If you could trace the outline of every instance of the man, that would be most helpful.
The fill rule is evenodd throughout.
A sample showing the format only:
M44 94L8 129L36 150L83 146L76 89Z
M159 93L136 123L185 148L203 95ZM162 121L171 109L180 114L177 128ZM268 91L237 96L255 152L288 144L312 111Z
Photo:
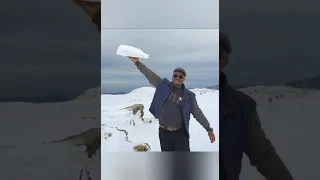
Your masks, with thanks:
M140 62L138 58L129 57L143 75L144 74L151 84L157 88L153 98L149 111L159 120L159 136L161 148L161 151L183 151L190 152L189 139L189 126L190 114L192 114L195 118L204 128L208 133L209 138L212 144L215 140L215 136L209 122L208 121L197 104L196 98L194 93L185 88L184 81L186 77L186 71L181 68L176 68L173 72L172 81L170 82L167 78L162 79L152 71Z
M259 172L268 180L293 180L293 178L288 170L276 152L270 141L266 137L264 132L262 129L256 109L256 102L250 97L241 92L236 90L229 86L226 76L223 72L223 70L229 61L229 55L231 52L231 45L229 39L224 33L220 32L219 51L220 69L219 67L220 81L219 85L220 89L220 169L220 179L227 180L239 180L241 167L242 156L244 152L249 158L252 165L256 167Z

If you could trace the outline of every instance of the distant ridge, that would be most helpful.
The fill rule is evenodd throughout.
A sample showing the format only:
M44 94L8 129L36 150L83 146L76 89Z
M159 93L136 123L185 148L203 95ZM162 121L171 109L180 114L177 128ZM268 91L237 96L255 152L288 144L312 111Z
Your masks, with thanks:
M320 76L315 76L317 77L313 77L301 80L295 80L282 84L278 84L280 85L284 85L296 88L311 89L320 89ZM262 84L241 84L243 85L237 84L239 85L230 85L233 87L237 89L245 88L254 86L258 86ZM111 93L104 93L102 94L120 95L130 93L128 92L115 92ZM209 89L219 89L219 85L214 85L216 86L209 86L205 88Z
M130 92L105 92L101 94L115 95L120 95L127 94ZM205 88L207 89L217 89L218 90L219 89L219 85L214 85L216 86L211 86ZM190 88L193 89L195 88Z
M117 95L127 94L129 92L114 92L110 93L102 93L104 94Z
M219 89L219 85L217 85L213 86L205 87L208 89L217 89L218 90Z
M320 76L315 76L317 77L313 77L302 80L297 80L291 81L287 83L285 83L285 85L297 88L312 89L320 89Z
M65 93L62 92L53 94L46 96L38 96L31 97L33 96L27 97L19 97L21 96L6 98L0 98L0 102L14 102L33 103L37 104L40 103L57 103L70 101L76 99L81 96L85 93L92 90L97 88L100 89L99 86L97 86L95 87L83 90L81 89L78 91L76 91ZM96 92L95 95L99 93L100 92Z
M49 96L41 97L36 97L32 98L26 97L6 98L2 98L1 97L0 102L17 102L34 103L55 103L69 101L73 99L74 99L80 95L80 93L76 94L75 94L72 96L68 96L61 93L62 94L57 94Z

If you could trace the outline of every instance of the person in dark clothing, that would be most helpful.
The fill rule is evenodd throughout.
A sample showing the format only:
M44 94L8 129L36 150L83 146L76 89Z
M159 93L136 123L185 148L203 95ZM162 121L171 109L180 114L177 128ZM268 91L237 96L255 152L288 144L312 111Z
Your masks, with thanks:
M128 57L131 59L138 69L149 81L156 89L149 111L159 120L159 136L161 148L161 151L190 151L189 140L189 126L190 114L192 114L195 118L204 128L208 133L209 138L212 144L215 140L215 136L209 122L208 121L199 107L194 93L185 88L184 81L187 75L185 70L181 68L174 69L171 83L167 78L162 79L142 63L140 62L138 58Z
M224 33L220 32L219 45L219 71L220 111L220 116L219 120L220 128L220 168L220 180L239 180L241 168L242 156L244 152L249 157L251 165L255 166L260 173L268 180L293 180L293 178L289 171L275 150L275 149L271 143L267 138L262 128L256 108L256 102L249 96L231 87L228 83L227 78L223 71L229 61L229 55L232 51L229 39Z
M99 32L100 34L101 32L101 2L92 2L80 0L73 0L74 3L82 8L89 16L92 20L92 22L96 25Z

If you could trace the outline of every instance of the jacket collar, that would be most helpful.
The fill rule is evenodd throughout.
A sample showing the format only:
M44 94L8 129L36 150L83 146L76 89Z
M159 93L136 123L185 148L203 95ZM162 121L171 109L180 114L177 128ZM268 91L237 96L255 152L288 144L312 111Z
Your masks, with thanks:
M183 92L183 99L185 100L190 98L190 95L186 89L185 85L183 83L181 88ZM169 85L172 87L170 88L174 88L173 82L170 82Z
M173 82L170 82L169 85L172 87L170 88L174 88ZM185 89L185 85L183 83L181 88L184 90Z

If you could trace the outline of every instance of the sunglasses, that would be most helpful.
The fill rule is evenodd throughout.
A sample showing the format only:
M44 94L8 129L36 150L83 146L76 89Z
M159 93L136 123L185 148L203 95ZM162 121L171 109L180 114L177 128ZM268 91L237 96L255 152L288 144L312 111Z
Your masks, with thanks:
M185 77L181 75L174 74L173 77L176 78L183 79Z

